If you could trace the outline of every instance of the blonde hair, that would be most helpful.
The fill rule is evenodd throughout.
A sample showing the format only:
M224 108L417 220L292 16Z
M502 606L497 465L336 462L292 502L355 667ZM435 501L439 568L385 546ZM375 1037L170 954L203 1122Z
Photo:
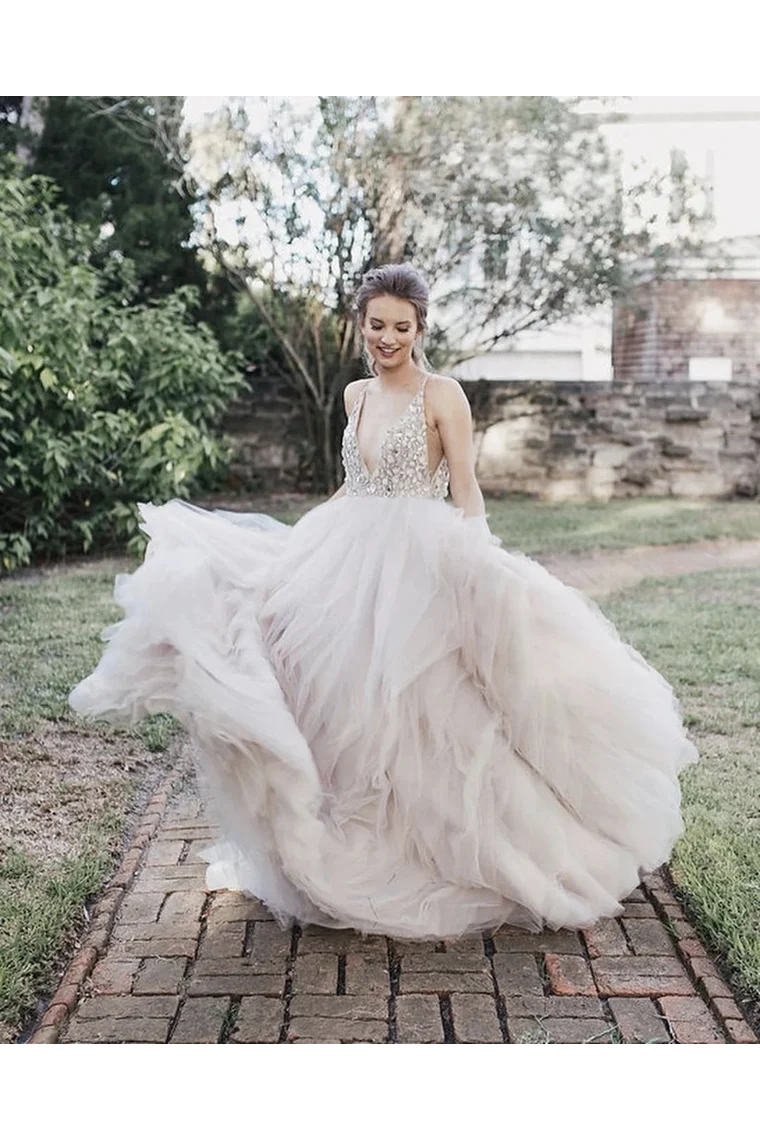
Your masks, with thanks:
M429 288L422 273L409 264L387 264L369 270L363 277L354 299L354 311L358 326L363 323L369 301L376 297L387 296L410 302L415 310L418 328L424 334L428 327ZM425 355L421 338L416 340L412 349L412 358L417 365L430 372L434 370ZM377 373L376 363L363 345L362 358L366 368L373 374Z

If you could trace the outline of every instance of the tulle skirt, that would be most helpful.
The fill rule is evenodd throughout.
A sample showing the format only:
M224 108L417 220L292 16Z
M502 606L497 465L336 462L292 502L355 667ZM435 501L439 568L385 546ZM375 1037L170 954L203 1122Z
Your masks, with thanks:
M695 758L671 687L616 631L595 604L525 556L468 527L460 511L445 502L411 498L342 497L315 508L290 528L266 516L210 513L177 501L141 508L150 543L142 567L115 582L124 620L104 632L108 645L98 667L70 695L76 711L130 723L154 711L169 711L186 724L220 833L208 870L209 887L240 889L263 900L284 925L294 920L413 938L444 938L506 925L585 928L602 916L613 916L642 875L666 861L682 828L678 771Z

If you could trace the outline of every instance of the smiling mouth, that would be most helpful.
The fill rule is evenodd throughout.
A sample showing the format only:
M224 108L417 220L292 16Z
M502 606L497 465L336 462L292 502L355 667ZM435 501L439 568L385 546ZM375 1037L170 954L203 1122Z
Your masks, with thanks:
M379 352L385 356L390 356L394 354L399 349L397 348L389 350L379 347Z

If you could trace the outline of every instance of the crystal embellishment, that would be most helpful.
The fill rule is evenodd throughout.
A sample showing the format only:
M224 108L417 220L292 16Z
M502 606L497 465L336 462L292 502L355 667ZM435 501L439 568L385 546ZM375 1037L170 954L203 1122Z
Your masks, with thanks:
M370 473L360 453L356 427L367 388L367 381L351 412L343 434L342 453L347 496L369 495L380 497L415 497L445 499L448 493L449 471L447 460L443 457L432 477L429 472L424 396L426 377L418 392L406 409L390 426L383 439L376 468Z

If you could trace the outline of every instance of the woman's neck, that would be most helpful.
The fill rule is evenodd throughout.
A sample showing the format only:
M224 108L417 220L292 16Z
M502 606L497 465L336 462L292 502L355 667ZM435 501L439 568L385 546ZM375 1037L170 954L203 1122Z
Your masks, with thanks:
M402 369L385 370L380 366L375 378L379 387L388 391L401 391L418 387L425 373L423 369L410 361L409 367Z

